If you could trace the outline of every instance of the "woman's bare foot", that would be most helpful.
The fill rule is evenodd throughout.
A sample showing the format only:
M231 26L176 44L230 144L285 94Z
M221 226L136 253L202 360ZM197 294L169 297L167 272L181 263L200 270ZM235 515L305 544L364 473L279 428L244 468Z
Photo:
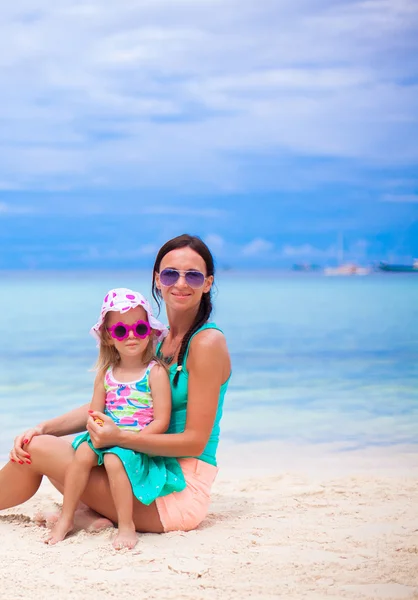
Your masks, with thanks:
M127 549L133 549L136 545L138 541L137 533L133 524L129 526L118 526L118 532L114 539L112 543L114 549L119 550L126 548Z
M49 513L45 513L45 512L40 510L35 513L32 519L32 520L37 526L41 527L45 527Z
M100 515L85 505L80 503L79 507L76 511L74 517L74 528L78 530L83 529L87 530L89 532L97 532L114 526L110 520ZM45 527L52 529L60 518L61 513L58 509L56 512L48 512L38 511L33 518L34 522L39 526Z
M91 522L89 526L85 528L87 531L91 533L96 533L109 528L114 528L114 523L110 520L104 517L98 517L96 516Z
M59 519L61 514L59 510L55 512L49 512L39 511L35 514L33 518L33 522L40 527L46 527L50 530L54 526Z
M56 523L52 529L49 535L45 538L44 542L51 545L54 545L64 539L68 533L72 531L74 526L74 523L72 519L68 519L61 516Z

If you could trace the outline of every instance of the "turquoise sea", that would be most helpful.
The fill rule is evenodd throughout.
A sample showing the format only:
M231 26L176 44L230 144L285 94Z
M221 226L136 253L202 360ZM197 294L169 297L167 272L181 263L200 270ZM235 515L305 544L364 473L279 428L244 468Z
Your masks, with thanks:
M226 400L222 431L224 439L239 441L274 439L305 443L336 442L353 448L367 446L418 442L418 276L379 274L362 277L324 277L318 274L249 273L226 271L218 275L214 319L223 329L227 337L233 361L233 376ZM88 332L98 316L103 296L112 287L126 286L141 291L150 297L149 272L58 272L2 272L0 287L1 374L0 387L0 461L6 457L14 435L31 425L90 400L94 374L91 370L96 354L95 342Z

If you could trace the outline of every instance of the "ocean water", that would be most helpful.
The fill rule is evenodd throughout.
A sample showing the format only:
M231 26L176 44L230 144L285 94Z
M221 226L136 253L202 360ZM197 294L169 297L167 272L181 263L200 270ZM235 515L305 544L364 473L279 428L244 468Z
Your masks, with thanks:
M354 278L329 278L316 274L300 274L221 272L217 279L214 319L226 334L232 357L233 375L226 399L222 430L222 438L233 441L276 439L302 443L336 442L353 448L368 446L418 442L418 276L380 274ZM91 369L96 357L95 341L87 332L96 321L105 292L112 287L126 286L141 291L150 298L149 273L135 272L66 273L22 272L2 272L0 287L1 374L0 385L0 460L5 458L14 436L29 426L90 400L94 375Z

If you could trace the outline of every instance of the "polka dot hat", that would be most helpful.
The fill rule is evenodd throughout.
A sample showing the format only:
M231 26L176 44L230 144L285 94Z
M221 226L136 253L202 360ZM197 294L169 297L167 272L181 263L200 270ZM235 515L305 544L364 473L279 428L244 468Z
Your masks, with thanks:
M100 316L96 324L91 328L90 332L97 341L100 342L100 329L103 324L106 313L111 311L118 312L122 314L133 308L138 306L142 306L146 312L148 317L148 321L152 329L156 331L158 341L160 341L167 335L168 331L166 326L154 317L150 304L142 294L126 288L117 288L109 291L106 295L103 301Z

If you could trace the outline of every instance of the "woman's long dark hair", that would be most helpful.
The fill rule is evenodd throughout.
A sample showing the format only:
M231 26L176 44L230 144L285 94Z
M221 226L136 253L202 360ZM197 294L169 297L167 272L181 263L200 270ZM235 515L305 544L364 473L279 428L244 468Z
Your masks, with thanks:
M206 277L214 276L215 270L213 257L207 245L197 236L192 236L185 233L170 240L163 245L159 251L156 258L153 270L152 289L152 295L156 302L160 310L161 306L161 292L157 287L155 281L155 275L159 272L161 262L164 256L173 250L186 247L190 248L199 254L205 262L206 268ZM172 384L176 387L178 380L180 371L183 364L184 355L191 337L201 326L209 320L212 310L211 288L209 292L203 293L196 317L190 328L183 337L179 352L177 364L179 369L176 373Z

